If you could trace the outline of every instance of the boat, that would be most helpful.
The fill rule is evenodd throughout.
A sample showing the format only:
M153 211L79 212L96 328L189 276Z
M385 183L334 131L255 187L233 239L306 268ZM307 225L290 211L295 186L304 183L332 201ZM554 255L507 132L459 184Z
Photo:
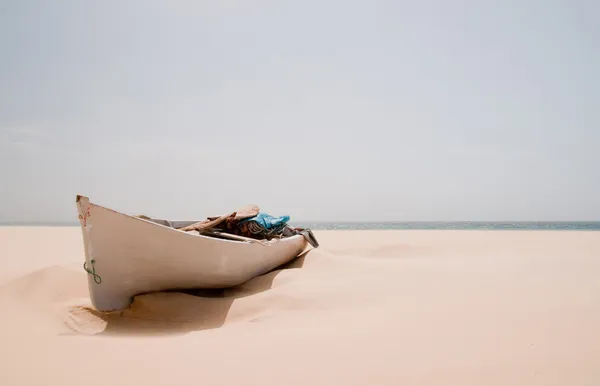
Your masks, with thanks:
M233 287L272 270L298 257L310 245L318 248L318 243L310 230L285 226L283 234L269 238L239 236L233 232L219 230L218 225L224 219L239 219L240 215L235 213L228 215L214 217L199 221L175 221L155 219L142 215L129 215L92 203L87 196L77 195L76 202L78 217L82 231L85 257L83 267L88 275L88 288L93 307L99 312L116 312L129 308L135 295L170 290L208 289ZM239 222L250 220L258 207L253 207L254 213L246 214Z

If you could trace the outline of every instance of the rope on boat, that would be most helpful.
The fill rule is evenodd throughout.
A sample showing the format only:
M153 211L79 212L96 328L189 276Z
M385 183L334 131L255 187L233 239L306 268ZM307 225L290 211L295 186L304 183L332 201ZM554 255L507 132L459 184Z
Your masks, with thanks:
M86 263L88 262L84 262L83 267L85 271L89 274L93 276L94 281L96 284L100 284L102 281L102 279L96 272L94 264L95 264L95 260L93 258L90 262L92 266L92 268L91 270L87 268Z
M285 223L278 226L270 230L265 229L260 225L254 221L249 221L247 226L250 233L254 235L258 235L266 237L277 237L286 226Z

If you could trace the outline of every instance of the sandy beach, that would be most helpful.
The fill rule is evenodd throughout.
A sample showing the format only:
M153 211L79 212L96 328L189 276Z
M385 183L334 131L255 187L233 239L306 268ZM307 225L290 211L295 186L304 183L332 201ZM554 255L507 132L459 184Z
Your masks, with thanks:
M109 318L90 309L81 234L78 227L0 227L1 264L0 273L0 386L37 385L313 385L528 385L600 385L600 232L468 231L315 231L322 247L310 251L289 265L232 289L195 294L172 292L138 296L129 310Z

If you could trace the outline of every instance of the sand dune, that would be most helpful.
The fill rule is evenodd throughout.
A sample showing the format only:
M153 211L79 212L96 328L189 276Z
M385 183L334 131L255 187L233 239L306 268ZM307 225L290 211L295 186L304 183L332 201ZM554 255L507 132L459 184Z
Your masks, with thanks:
M374 231L315 232L323 247L310 251L288 265L229 290L167 292L138 296L129 310L107 315L92 310L87 293L87 278L82 268L83 252L78 228L1 228L2 261L0 292L1 385L75 384L216 385L333 385L408 384L431 385L598 385L600 381L600 232Z

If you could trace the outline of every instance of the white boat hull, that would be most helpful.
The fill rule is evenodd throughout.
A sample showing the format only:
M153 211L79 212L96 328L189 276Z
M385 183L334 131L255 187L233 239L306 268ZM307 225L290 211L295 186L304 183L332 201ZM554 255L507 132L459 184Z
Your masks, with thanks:
M268 241L252 242L220 239L186 232L111 210L89 202L87 197L77 195L77 208L83 235L85 254L85 267L88 272L89 292L93 306L99 311L106 312L118 311L128 308L135 295L172 289L225 288L238 285L254 277L265 273L296 258L307 247L307 240L301 235Z

